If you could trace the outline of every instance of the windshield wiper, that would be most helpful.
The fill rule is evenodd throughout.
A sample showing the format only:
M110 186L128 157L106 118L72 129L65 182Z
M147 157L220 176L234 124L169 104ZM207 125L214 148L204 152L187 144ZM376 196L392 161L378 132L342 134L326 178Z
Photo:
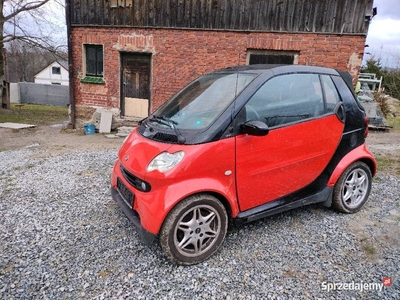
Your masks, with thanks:
M172 128L174 131L177 137L177 140L179 144L184 144L186 140L184 136L180 133L176 126L179 124L175 121L166 117L162 116L160 116L152 115L152 116L151 120L155 121L161 124L166 125Z

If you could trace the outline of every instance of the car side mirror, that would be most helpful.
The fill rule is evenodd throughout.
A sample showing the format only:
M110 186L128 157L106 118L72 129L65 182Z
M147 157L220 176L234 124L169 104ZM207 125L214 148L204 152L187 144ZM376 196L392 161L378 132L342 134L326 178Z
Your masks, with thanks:
M254 121L249 121L241 125L241 131L249 135L256 136L264 136L268 134L269 132L269 127L264 122L260 121L252 120Z

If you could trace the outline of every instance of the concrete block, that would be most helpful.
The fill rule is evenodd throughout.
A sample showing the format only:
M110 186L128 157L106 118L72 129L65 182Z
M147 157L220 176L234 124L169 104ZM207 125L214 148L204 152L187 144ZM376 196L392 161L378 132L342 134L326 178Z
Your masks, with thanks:
M111 111L107 111L105 110L101 112L101 116L99 130L100 133L110 133L111 131L111 127L113 114Z

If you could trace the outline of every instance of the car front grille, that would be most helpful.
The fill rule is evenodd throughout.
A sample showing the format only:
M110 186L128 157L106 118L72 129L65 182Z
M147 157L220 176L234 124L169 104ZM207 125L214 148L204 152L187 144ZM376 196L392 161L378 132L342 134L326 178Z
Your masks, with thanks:
M151 190L150 184L140 179L128 171L120 164L120 169L123 176L132 186L141 191L147 192Z

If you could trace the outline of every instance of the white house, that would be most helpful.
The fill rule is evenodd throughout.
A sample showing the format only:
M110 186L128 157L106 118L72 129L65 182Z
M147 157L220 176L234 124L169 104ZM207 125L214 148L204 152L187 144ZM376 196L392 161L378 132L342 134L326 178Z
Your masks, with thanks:
M68 64L66 61L58 61L60 62L55 61L34 76L34 81L35 83L44 84L65 85L69 85L69 81Z

